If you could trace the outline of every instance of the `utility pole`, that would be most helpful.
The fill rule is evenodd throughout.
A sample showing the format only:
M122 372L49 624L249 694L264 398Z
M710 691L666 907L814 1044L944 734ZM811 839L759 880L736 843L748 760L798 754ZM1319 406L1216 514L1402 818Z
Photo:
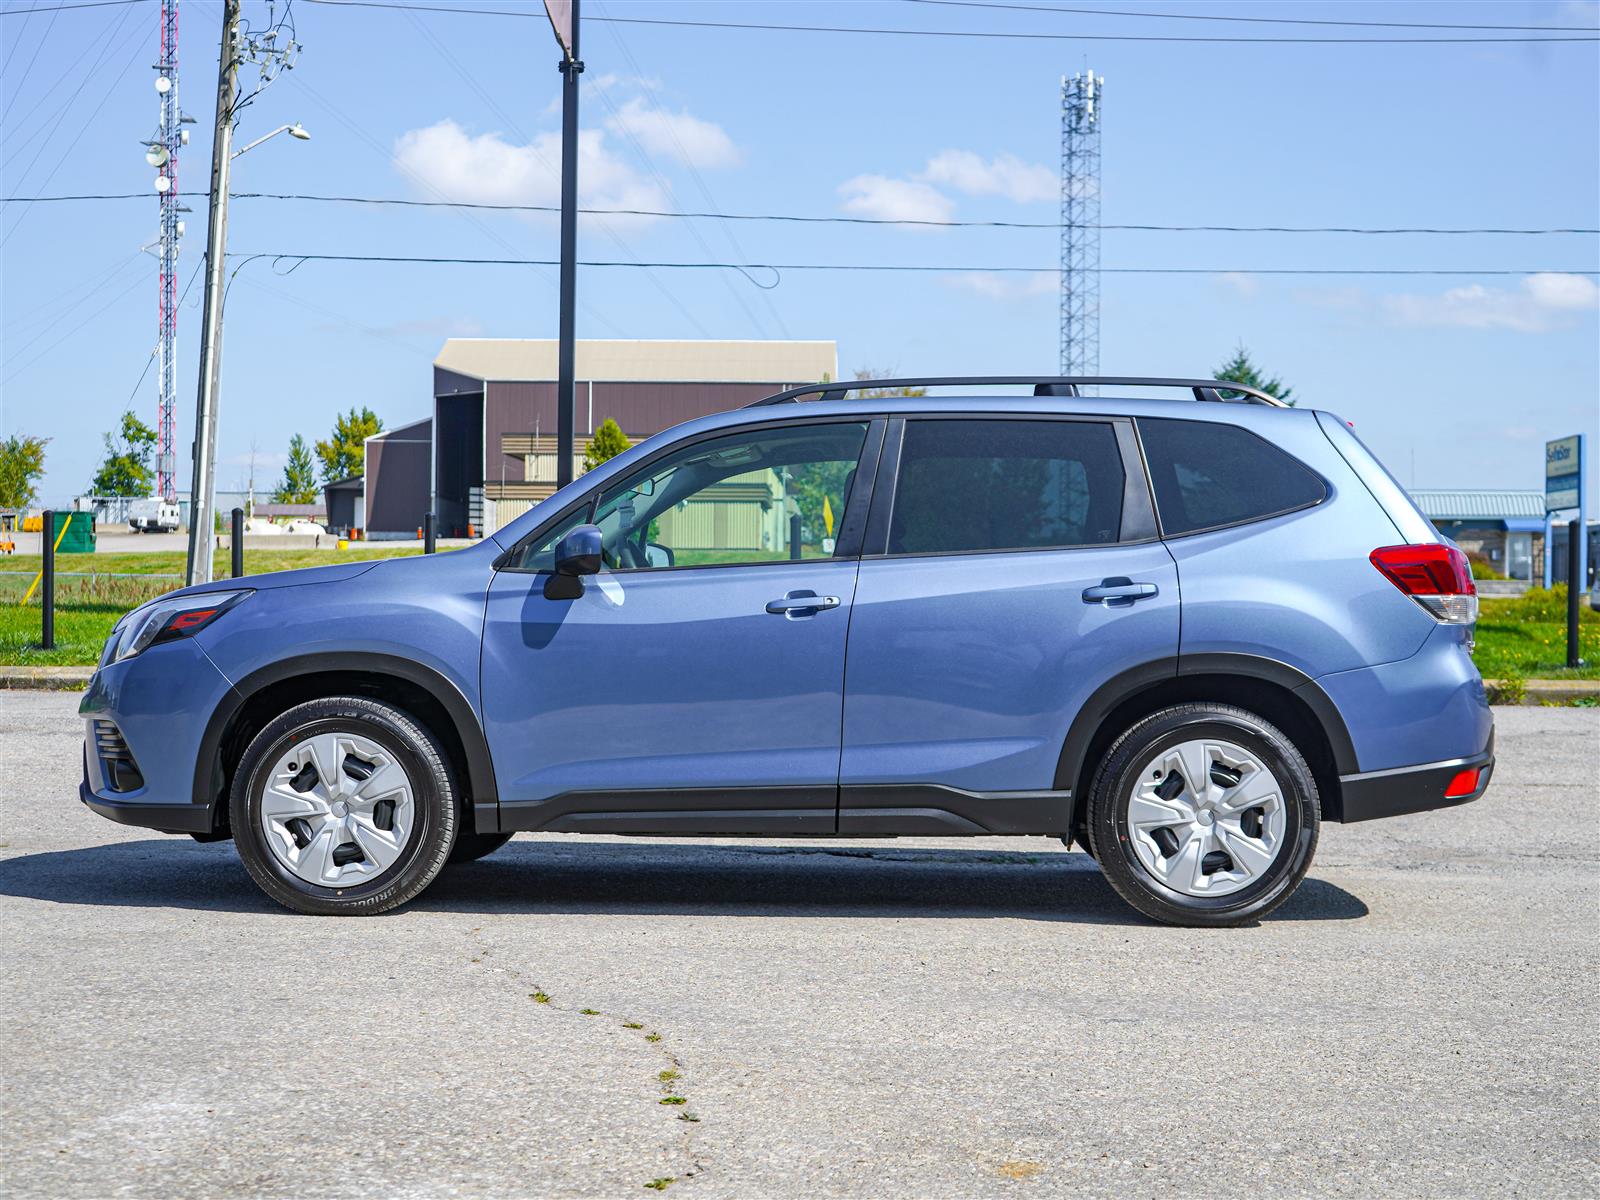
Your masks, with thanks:
M209 204L207 256L191 492L188 549L185 582L188 586L212 581L215 442L220 373L227 212L235 102L237 98L239 0L224 0Z
M563 3L546 0L546 8L564 55L558 66L563 76L562 103L562 185L560 239L557 456L557 487L572 482L575 426L575 297L577 210L579 76L585 68L579 56L580 0Z

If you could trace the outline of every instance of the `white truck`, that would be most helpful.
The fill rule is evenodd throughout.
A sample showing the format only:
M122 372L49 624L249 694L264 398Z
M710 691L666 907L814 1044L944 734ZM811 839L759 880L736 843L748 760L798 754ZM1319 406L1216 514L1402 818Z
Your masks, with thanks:
M127 512L130 527L135 532L176 532L180 525L180 512L178 504L157 498L137 500L128 505Z

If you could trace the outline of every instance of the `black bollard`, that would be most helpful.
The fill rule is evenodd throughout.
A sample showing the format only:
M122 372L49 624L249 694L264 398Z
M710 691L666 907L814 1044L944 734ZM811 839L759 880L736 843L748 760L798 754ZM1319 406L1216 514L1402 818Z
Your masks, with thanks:
M55 650L54 619L55 579L55 512L47 509L43 514L41 532L42 566L42 625L41 648L45 650Z
M241 578L244 573L244 511L236 506L231 512L231 574L233 578Z
M424 553L429 554L435 553L436 547L435 516L431 511L424 515L423 527L424 531Z
M1586 533L1579 520L1571 520L1568 525L1567 555L1568 577L1567 608L1567 665L1571 669L1582 665L1579 640L1580 606L1583 582L1580 576L1579 540Z
M789 536L791 560L799 560L803 557L802 544L802 516L797 513L790 516L790 529Z

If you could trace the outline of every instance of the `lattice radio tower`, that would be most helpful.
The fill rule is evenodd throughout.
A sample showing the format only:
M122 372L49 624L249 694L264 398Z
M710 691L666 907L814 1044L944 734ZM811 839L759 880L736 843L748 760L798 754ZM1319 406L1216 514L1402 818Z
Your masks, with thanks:
M1101 99L1104 80L1088 70L1062 79L1060 283L1060 374L1065 375L1098 375L1099 357Z
M177 501L175 470L176 340L178 297L176 285L179 244L185 227L181 215L189 210L180 204L177 173L179 149L188 139L184 125L193 121L182 114L178 104L178 0L162 0L160 15L159 59L155 84L159 99L159 123L156 133L146 143L146 161L158 171L154 184L158 197L160 228L156 249L159 262L157 446L156 450L157 492L167 502Z

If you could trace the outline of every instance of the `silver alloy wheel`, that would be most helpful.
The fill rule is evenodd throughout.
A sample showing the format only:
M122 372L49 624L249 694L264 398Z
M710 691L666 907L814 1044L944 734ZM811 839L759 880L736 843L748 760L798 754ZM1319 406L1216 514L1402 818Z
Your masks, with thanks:
M260 822L273 856L297 878L317 886L342 887L368 880L392 866L407 843L416 818L412 781L395 757L375 741L350 733L323 733L299 743L281 755L272 768L260 804Z
M1274 774L1253 754L1235 743L1214 739L1196 739L1169 748L1146 763L1127 808L1128 834L1140 865L1161 884L1188 897L1213 897L1231 894L1259 880L1278 858L1284 843L1287 807Z

